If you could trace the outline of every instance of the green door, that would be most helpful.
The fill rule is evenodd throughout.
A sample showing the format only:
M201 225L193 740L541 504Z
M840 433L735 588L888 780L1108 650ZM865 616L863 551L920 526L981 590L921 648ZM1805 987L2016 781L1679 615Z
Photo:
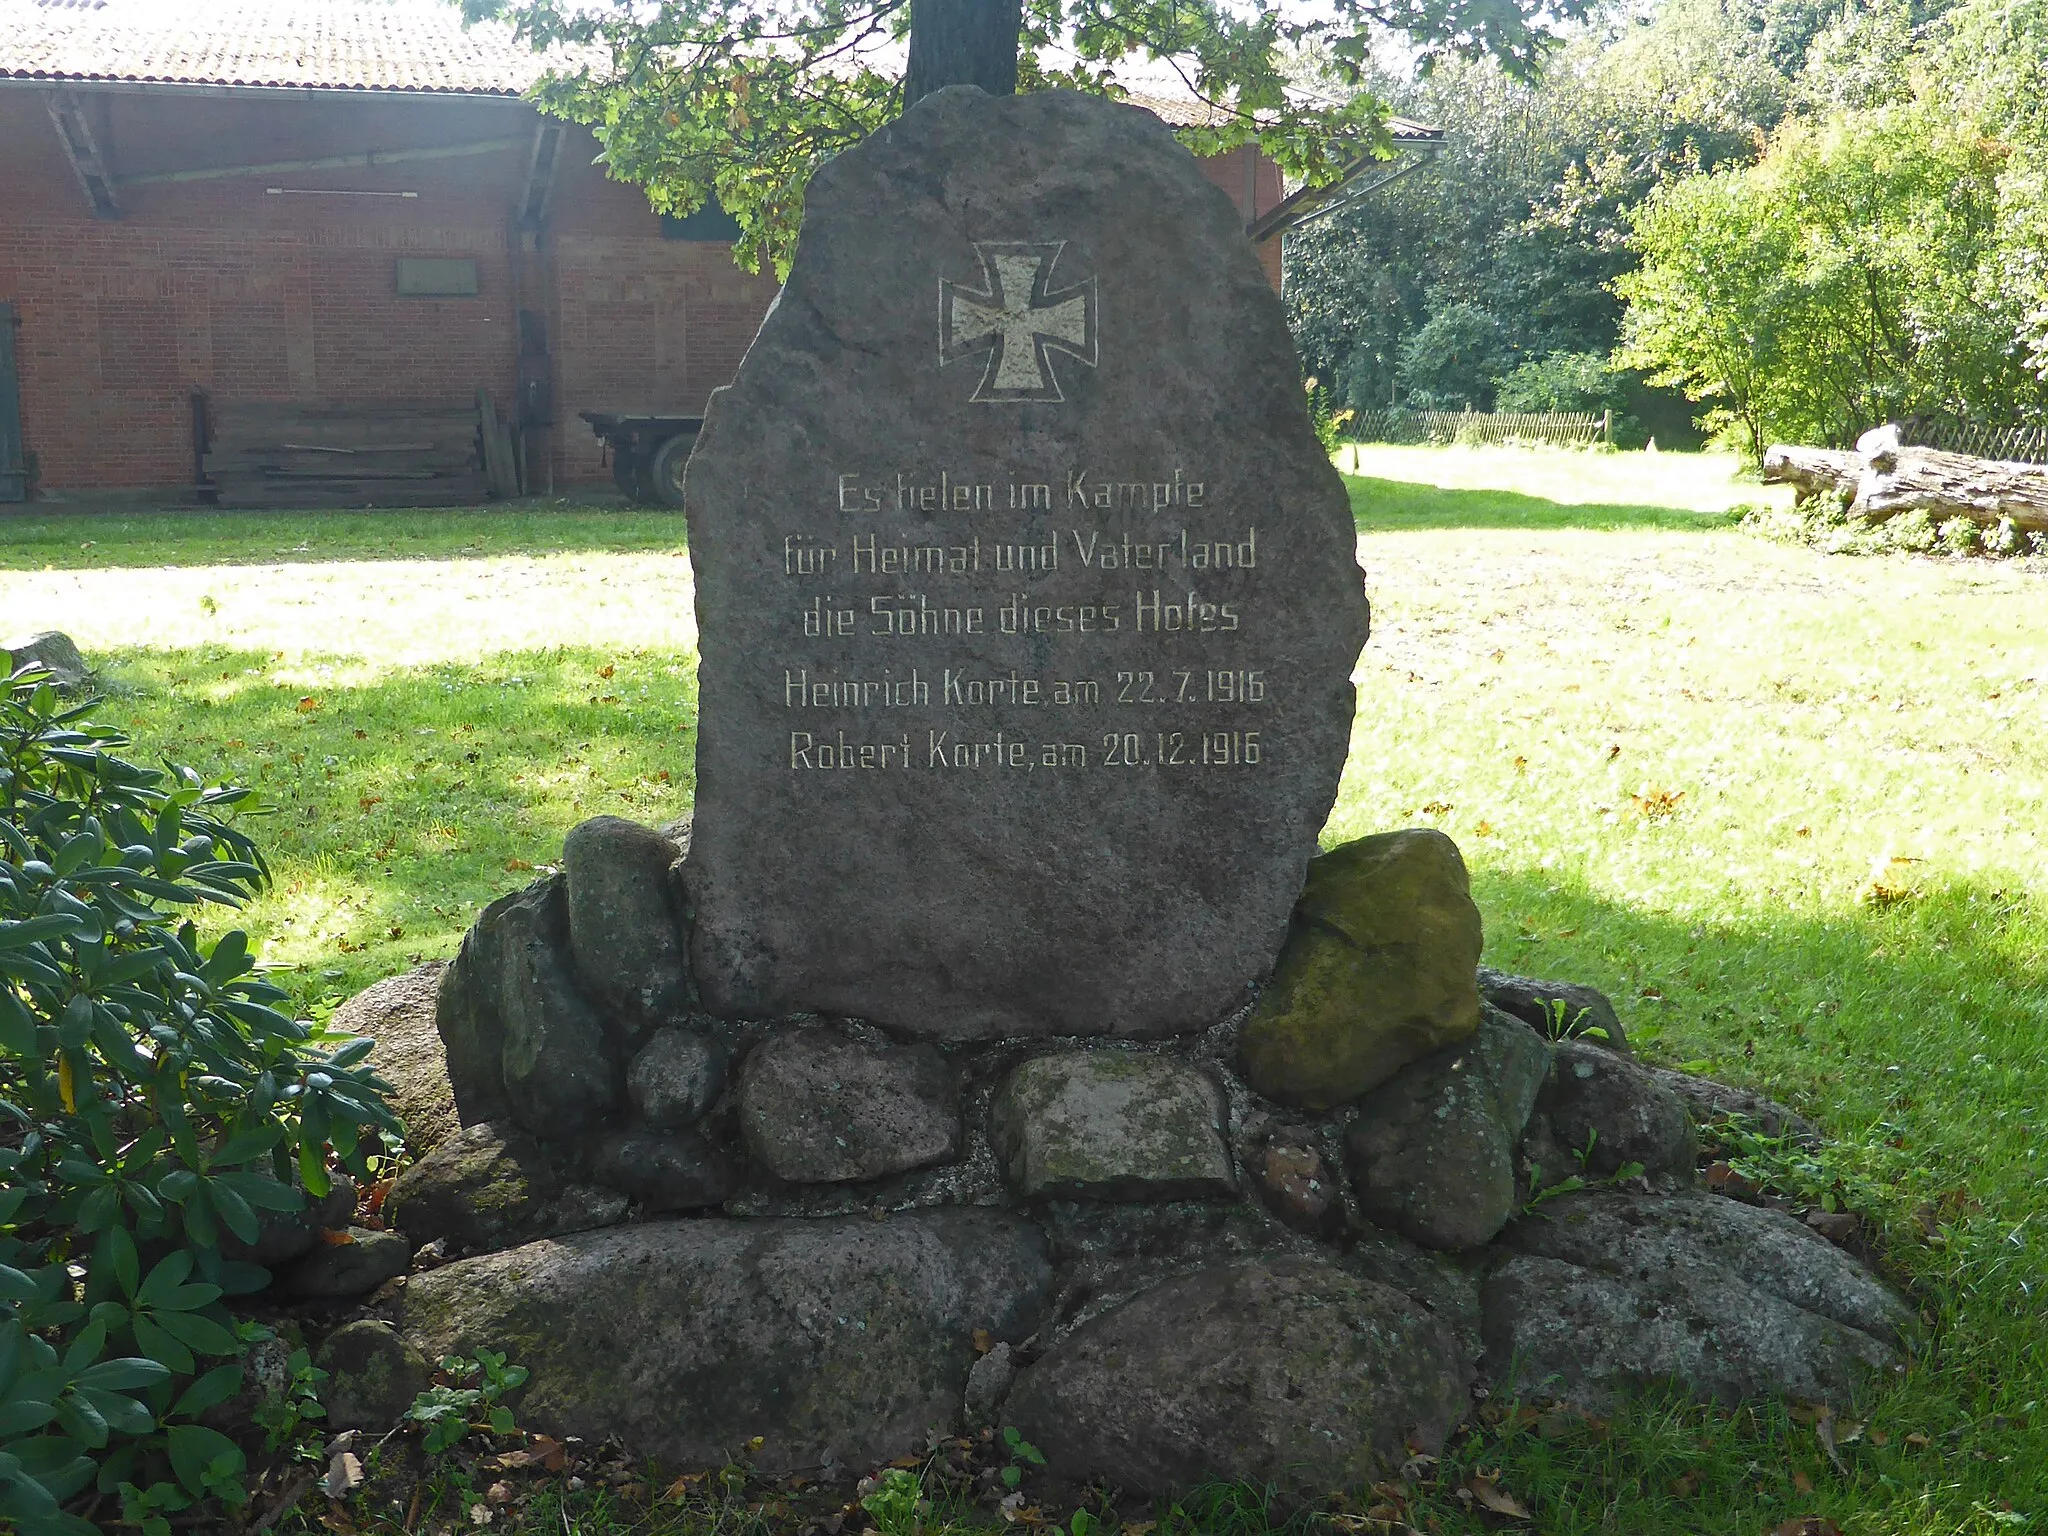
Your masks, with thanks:
M19 407L20 400L15 359L15 331L17 323L13 304L0 301L0 503L21 502L26 499L26 477Z

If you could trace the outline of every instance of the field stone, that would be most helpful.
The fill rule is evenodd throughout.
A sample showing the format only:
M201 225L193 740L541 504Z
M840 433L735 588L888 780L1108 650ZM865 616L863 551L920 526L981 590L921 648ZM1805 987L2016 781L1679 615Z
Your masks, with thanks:
M1464 863L1452 839L1431 829L1413 829L1358 839L1311 861L1286 947L1238 1042L1242 1073L1255 1092L1284 1103L1324 1110L1361 1096L1422 1056L1470 1037L1478 1025L1481 1005L1475 976L1483 932Z
M569 951L567 905L563 880L557 875L490 903L468 932L444 976L437 1007L437 1027L446 1048L447 1070L464 1125L510 1117L538 1137L569 1139L598 1126L619 1107L623 1098L623 1073L600 1015L579 989Z
M685 1013L691 1000L682 922L671 872L682 853L676 844L654 829L613 815L587 819L567 833L563 853L569 942L579 975L590 992L613 1010L613 1022L628 1039Z
M750 1154L778 1178L793 1183L833 1183L877 1178L949 1160L959 1151L961 1133L958 1088L952 1068L932 1046L864 1042L832 1027L789 1028L767 1036L745 1059L738 1076L739 1123Z
M1611 1000L1597 989L1575 983L1541 980L1480 966L1477 973L1479 990L1486 1003L1521 1021L1547 1039L1567 1035L1632 1058L1633 1052ZM1585 1033L1589 1028L1601 1031L1600 1035Z
M280 1286L292 1295L309 1298L337 1299L366 1295L409 1269L414 1248L400 1231L367 1229L353 1226L346 1229L347 1243L319 1243L280 1277Z
M1742 1276L1745 1284L1891 1345L1901 1344L1915 1324L1911 1306L1865 1266L1786 1213L1698 1191L1641 1197L1616 1191L1589 1191L1552 1198L1508 1228L1500 1239L1503 1247L1620 1275L1649 1276L1718 1270Z
M962 1427L971 1432L997 1423L1002 1405L1015 1379L1016 1371L1012 1346L1006 1342L997 1342L974 1362L969 1372L963 1398Z
M574 1180L563 1158L509 1122L486 1122L468 1127L398 1176L386 1201L385 1219L419 1247L440 1239L453 1253L497 1250L544 1237L610 1225L624 1219L629 1202L623 1193Z
M314 1356L314 1364L330 1375L319 1391L329 1425L335 1429L385 1430L395 1425L417 1397L431 1385L432 1369L425 1356L405 1341L388 1321L362 1319L345 1324L327 1336Z
M1020 1196L1145 1201L1221 1198L1234 1194L1236 1183L1224 1132L1229 1110L1218 1082L1201 1068L1177 1059L1126 1050L1076 1050L1033 1058L1014 1068L990 1103L988 1131L1010 1189Z
M1819 1127L1793 1109L1760 1093L1684 1072L1644 1064L1652 1079L1679 1097L1696 1126L1704 1131L1731 1119L1746 1121L1764 1136L1789 1138L1806 1146L1817 1146L1822 1138Z
M698 1031L671 1027L657 1030L628 1066L626 1080L628 1097L643 1123L657 1130L677 1130L695 1123L711 1106L724 1087L727 1059L724 1046Z
M597 1142L590 1155L590 1173L599 1183L630 1195L645 1212L659 1213L719 1206L733 1193L738 1183L730 1157L695 1132L664 1133L633 1129L608 1132Z
M446 963L435 960L404 974L379 981L344 1003L331 1017L330 1027L376 1040L366 1061L376 1074L392 1086L387 1102L404 1124L406 1146L415 1156L424 1155L456 1132L461 1124L447 1066L446 1051L435 1023L439 992Z
M1215 1024L1271 966L1341 774L1354 722L1352 671L1368 629L1354 530L1341 484L1309 423L1284 309L1243 234L1243 216L1155 115L1067 90L992 96L961 86L933 93L816 172L787 282L728 388L712 396L685 486L701 655L694 836L686 871L693 908L692 967L709 1012L754 1020L801 1011L866 1019L900 1034L950 1041L1089 1035L1154 1038ZM905 642L874 637L869 604L918 584L856 570L853 537L896 546L980 548L978 567L930 591L931 612L961 604L960 627ZM875 764L904 734L881 715L787 708L790 686L908 677L913 653L931 697L908 725L911 772ZM1009 312L1055 311L1086 359L1026 335L969 329L942 354L941 330L1003 284ZM1052 713L1023 699L946 697L943 678L1011 679L1100 679L1101 691ZM1172 713L1118 698L1117 669L1175 689ZM856 758L849 773L793 762L797 730ZM1210 671L1271 679L1255 704L1212 697ZM789 540L837 556L830 576L791 577ZM1181 530L1200 545L1236 540L1230 565L1182 561ZM799 618L817 604L847 628L805 640ZM1112 731L1142 745L1128 773L1099 744ZM1027 575L995 564L996 538L1034 559ZM1148 564L1107 566L1099 554L1129 539ZM1148 768L1162 726L1180 763ZM938 502L940 475L984 504ZM1100 535L1092 565L1076 553L1075 536Z
M309 1252L315 1245L319 1231L346 1229L358 1203L358 1188L353 1178L345 1174L334 1175L328 1195L308 1200L298 1211L257 1210L259 1232L255 1243L246 1243L225 1230L220 1235L219 1248L222 1258L277 1269Z
M60 691L73 692L88 686L91 680L91 670L75 643L63 632L47 631L10 640L0 645L0 653L6 654L9 675L32 665L47 673L52 684Z
M1793 1401L1847 1404L1869 1384L1871 1375L1898 1365L1898 1353L1868 1335L1798 1308L1726 1271L1661 1282L1621 1277L1538 1256L1514 1256L1491 1274L1483 1288L1487 1369L1502 1390L1528 1397L1554 1397L1593 1412L1606 1412L1632 1393L1674 1384L1689 1397L1731 1406L1767 1395Z
M1268 1208L1292 1229L1316 1236L1328 1235L1342 1215L1335 1178L1325 1161L1314 1134L1305 1128L1284 1126L1270 1135L1256 1162L1257 1186Z
M1911 1307L1868 1270L1784 1213L1697 1192L1646 1197L1601 1191L1556 1197L1507 1228L1499 1246L1514 1255L1490 1274L1481 1293L1488 1366L1503 1386L1525 1393L1559 1396L1600 1412L1635 1390L1675 1381L1690 1395L1728 1405L1766 1394L1797 1401L1846 1403L1878 1372L1900 1365L1898 1346L1912 1326Z
M1020 1372L1006 1402L1004 1420L1045 1454L1051 1475L1071 1485L1099 1481L1153 1496L1214 1479L1272 1484L1289 1493L1319 1496L1365 1486L1406 1455L1406 1442L1433 1453L1464 1414L1472 1371L1447 1327L1407 1297L1323 1257L1291 1256L1223 1264L1170 1279L1087 1323Z
M1645 1068L1594 1045L1566 1039L1553 1046L1551 1068L1538 1104L1554 1149L1552 1161L1565 1154L1593 1175L1610 1176L1627 1163L1639 1163L1647 1178L1691 1180L1698 1155L1698 1134L1682 1100Z
M871 1219L690 1219L580 1234L461 1262L414 1277L403 1292L401 1332L428 1356L500 1348L532 1372L518 1404L522 1427L596 1442L615 1435L635 1451L685 1469L722 1466L737 1445L762 1436L751 1465L764 1474L871 1467L924 1449L934 1427L947 1432L959 1422L977 1329L1014 1344L1040 1325L1052 1278L1043 1233L1018 1215L958 1207Z
M1473 1039L1413 1063L1362 1100L1345 1139L1363 1215L1431 1249L1469 1249L1491 1240L1519 1204L1515 1152L1550 1067L1550 1047L1519 1020L1488 1007Z

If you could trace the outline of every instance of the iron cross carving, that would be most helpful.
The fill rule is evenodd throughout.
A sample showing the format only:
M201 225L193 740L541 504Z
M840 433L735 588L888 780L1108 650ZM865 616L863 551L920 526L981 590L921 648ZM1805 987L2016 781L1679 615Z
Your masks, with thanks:
M1096 279L1092 276L1061 290L1051 287L1052 274L1066 243L974 243L982 268L983 287L978 290L940 279L940 364L988 352L986 369L971 399L980 403L1064 401L1051 354L1061 352L1092 368L1098 360Z

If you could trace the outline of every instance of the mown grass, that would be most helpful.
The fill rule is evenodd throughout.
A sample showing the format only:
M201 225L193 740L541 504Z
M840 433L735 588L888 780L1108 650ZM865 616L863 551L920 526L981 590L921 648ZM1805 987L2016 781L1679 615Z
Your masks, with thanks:
M1588 981L1611 992L1645 1053L1779 1092L1824 1123L1837 1140L1823 1160L1777 1159L1781 1183L1863 1209L1936 1325L1907 1377L1854 1410L1865 1429L1830 1457L1813 1427L1776 1406L1733 1414L1646 1403L1602 1426L1493 1413L1398 1510L1415 1529L1468 1533L1502 1524L1455 1495L1474 1470L1491 1468L1544 1532L1763 1533L1808 1515L1856 1536L1975 1536L2048 1527L2048 1243L2038 1229L2048 1208L2048 738L2048 575L1976 562L1827 557L1746 537L1717 514L1763 495L1711 459L1494 450L1368 450L1350 483L1375 610L1374 639L1361 661L1355 743L1327 839L1416 823L1443 826L1466 852L1496 966ZM54 557L0 552L3 628L67 627L120 686L112 712L147 748L266 786L280 810L267 832L278 888L248 915L309 1005L453 946L477 906L555 856L569 824L604 810L657 822L687 807L693 698L687 561L645 539L644 513L564 517L558 553L504 551L519 534L479 513L463 543L414 559L284 563L269 519L233 519L196 567L44 571ZM516 1529L589 1531L741 1529L693 1502L601 1517L586 1493ZM1209 1490L1187 1529L1263 1532L1279 1517L1244 1494ZM1361 1501L1339 1525L1383 1530Z

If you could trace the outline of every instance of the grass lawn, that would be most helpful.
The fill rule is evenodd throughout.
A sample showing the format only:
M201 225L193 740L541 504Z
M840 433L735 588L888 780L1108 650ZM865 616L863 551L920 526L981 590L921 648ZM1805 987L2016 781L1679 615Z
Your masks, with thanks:
M2048 1528L2048 1236L2048 800L2048 573L1978 562L1823 556L1741 534L1725 511L1768 494L1708 456L1376 448L1344 452L1374 609L1351 757L1326 839L1421 823L1449 831L1471 864L1492 965L1601 985L1648 1055L1771 1089L1823 1121L1839 1141L1823 1159L1767 1158L1782 1184L1867 1211L1937 1326L1917 1366L1827 1444L1780 1408L1723 1414L1649 1407L1550 1439L1512 1415L1470 1437L1408 1521L1437 1532L1499 1529L1448 1491L1474 1467L1492 1467L1545 1533L1765 1533L1809 1515L1854 1536L1974 1536ZM68 517L0 522L0 629L63 627L106 664L118 691L108 710L145 748L265 787L278 811L263 835L278 881L248 917L308 1007L452 947L478 907L555 857L570 824L603 811L659 822L689 806L694 653L689 572L674 518L573 510L296 517ZM1218 1509L1179 1528L1256 1529L1258 1519Z

